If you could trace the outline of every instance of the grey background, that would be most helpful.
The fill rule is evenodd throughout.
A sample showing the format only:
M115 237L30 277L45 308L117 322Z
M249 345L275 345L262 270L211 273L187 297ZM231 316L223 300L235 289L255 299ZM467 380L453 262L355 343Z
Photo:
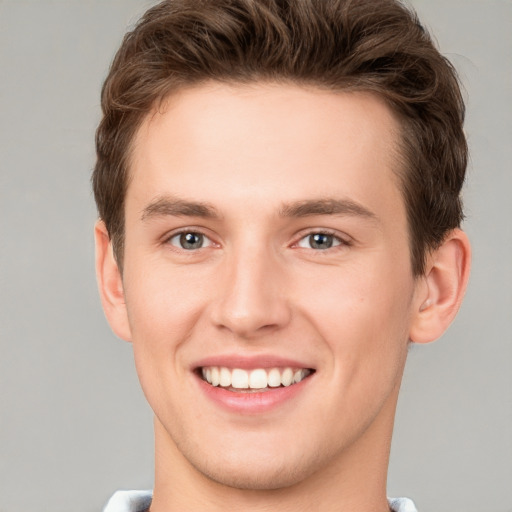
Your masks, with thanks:
M132 0L0 0L0 493L0 512L65 511L89 512L98 511L116 488L151 488L152 479L152 417L137 383L129 344L116 340L105 322L97 296L94 274L92 228L96 215L88 179L94 160L93 133L99 117L99 90L110 61L124 31L152 2ZM468 217L465 226L473 242L474 260L469 293L458 318L444 338L431 346L412 347L400 400L390 468L389 494L413 496L422 512L512 512L512 231L511 170L512 142L512 2L508 0L416 0L412 2L462 76L469 97L467 130L472 156L465 196Z

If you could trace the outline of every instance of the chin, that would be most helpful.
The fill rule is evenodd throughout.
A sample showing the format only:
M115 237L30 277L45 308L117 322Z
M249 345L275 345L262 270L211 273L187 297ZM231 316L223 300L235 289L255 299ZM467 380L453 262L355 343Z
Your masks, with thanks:
M269 465L253 465L249 460L237 465L212 468L206 464L198 465L194 465L196 469L209 479L219 484L233 488L243 490L265 491L276 490L293 486L300 483L308 477L311 471L307 471L303 466L294 465L290 464L285 466L273 464Z
M188 453L186 449L182 453L194 469L213 482L236 489L260 491L265 490L278 490L299 484L313 475L326 461L318 451L314 454L306 455L305 451L283 454L283 450L275 449L270 452L259 449L241 451L235 449L225 452L224 456L217 456L212 454L204 455L195 450Z

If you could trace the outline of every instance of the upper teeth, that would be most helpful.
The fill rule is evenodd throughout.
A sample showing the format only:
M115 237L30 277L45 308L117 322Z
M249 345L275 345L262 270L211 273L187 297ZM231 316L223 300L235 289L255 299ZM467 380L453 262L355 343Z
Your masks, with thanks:
M214 386L231 387L238 389L262 389L268 387L290 386L292 384L300 382L312 372L307 369L294 369L290 367L282 368L244 370L243 369L212 366L212 367L202 367L202 376L206 381Z

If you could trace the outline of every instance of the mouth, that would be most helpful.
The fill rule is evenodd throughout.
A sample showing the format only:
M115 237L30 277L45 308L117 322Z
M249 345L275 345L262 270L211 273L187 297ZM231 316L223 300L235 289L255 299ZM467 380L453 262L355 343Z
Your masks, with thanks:
M205 366L197 369L197 372L200 378L211 386L225 389L229 391L240 393L258 393L270 391L279 388L289 387L299 383L311 376L315 370L308 368L278 367L268 368L256 368L252 369L230 368L222 366Z

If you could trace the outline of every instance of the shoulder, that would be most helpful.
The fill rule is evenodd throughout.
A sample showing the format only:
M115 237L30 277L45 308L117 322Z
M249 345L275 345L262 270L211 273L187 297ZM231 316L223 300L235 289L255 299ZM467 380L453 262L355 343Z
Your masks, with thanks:
M144 512L149 508L152 497L152 491L148 490L142 491L132 491L121 490L114 493L103 510L103 512Z
M400 497L402 498L388 498L391 512L418 512L416 507L412 500L406 498Z

